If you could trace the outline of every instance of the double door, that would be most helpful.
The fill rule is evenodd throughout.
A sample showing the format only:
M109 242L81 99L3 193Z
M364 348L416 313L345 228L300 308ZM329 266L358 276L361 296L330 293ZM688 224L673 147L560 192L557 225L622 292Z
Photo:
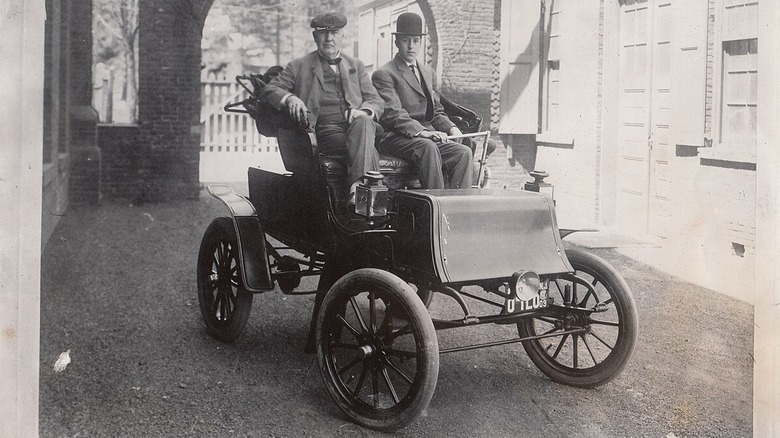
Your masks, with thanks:
M668 229L673 210L672 166L675 145L670 142L670 125L672 77L671 73L672 3L668 0L626 0L621 3L620 20L619 86L619 125L616 174L616 223L621 229L635 233L648 233L664 236Z

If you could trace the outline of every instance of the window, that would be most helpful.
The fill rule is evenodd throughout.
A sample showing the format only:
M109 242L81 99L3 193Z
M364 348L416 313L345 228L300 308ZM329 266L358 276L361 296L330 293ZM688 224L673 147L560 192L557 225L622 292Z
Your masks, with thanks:
M722 79L720 134L721 143L733 145L755 146L756 140L757 100L757 60L758 42L756 38L723 42L722 55Z
M719 44L716 49L719 53L716 90L718 94L715 139L722 152L726 154L733 153L745 159L754 158L756 142L758 58L758 41L757 37L758 21L758 1L723 0L720 19Z

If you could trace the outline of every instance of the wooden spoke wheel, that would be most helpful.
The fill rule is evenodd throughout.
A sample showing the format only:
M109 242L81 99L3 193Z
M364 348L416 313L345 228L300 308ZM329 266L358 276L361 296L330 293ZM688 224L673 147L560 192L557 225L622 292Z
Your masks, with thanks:
M526 319L517 324L520 337L554 335L550 337L523 342L523 346L530 358L540 370L554 381L568 385L587 388L599 386L615 378L625 367L633 352L638 334L637 312L629 287L612 266L599 257L577 250L567 250L566 254L575 271L573 275L563 274L550 281L548 296L553 298L555 304L542 316Z
M201 313L210 334L223 341L228 342L235 340L241 333L247 322L250 314L253 296L244 289L239 266L238 246L233 222L230 218L221 217L212 221L206 231L201 243L198 259L197 274L198 295Z
M408 284L393 274L377 269L359 269L348 274L337 281L324 298L318 318L317 331L317 359L327 389L342 411L354 422L377 430L390 431L405 427L413 421L426 409L435 389L438 375L438 342L431 319L420 299Z

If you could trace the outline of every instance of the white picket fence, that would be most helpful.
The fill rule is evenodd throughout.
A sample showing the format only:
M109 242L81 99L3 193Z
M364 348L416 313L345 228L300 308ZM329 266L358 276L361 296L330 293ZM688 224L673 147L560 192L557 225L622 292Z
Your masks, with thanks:
M224 77L216 77L212 74L201 77L201 113L200 182L247 182L247 167L256 166L276 170L284 170L278 150L278 146L275 138L268 138L259 134L251 117L245 114L229 113L223 110L224 104L240 101L248 97L247 91L234 81Z

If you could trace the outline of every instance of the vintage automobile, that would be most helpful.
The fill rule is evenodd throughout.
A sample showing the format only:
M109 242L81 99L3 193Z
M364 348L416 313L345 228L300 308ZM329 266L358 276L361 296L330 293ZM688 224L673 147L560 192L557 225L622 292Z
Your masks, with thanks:
M338 406L350 420L376 430L391 431L410 425L427 407L436 389L440 354L520 343L538 369L555 382L589 389L606 383L620 374L633 354L638 332L637 314L630 289L615 269L602 259L580 250L563 248L562 237L574 230L558 230L553 199L536 191L475 188L460 190L416 190L414 169L406 161L382 156L382 174L368 175L358 191L355 210L346 209L344 199L344 164L338 158L319 155L313 135L299 128L281 126L275 132L287 173L248 168L249 197L240 196L227 186L211 185L207 190L226 205L231 215L214 219L203 236L197 266L198 295L202 316L210 334L227 343L237 338L248 321L254 294L279 289L284 294L295 294L303 276L319 276L306 350L315 353L325 386ZM437 331L488 325L515 326L517 335L440 349ZM451 302L459 314L453 317L432 317L428 310L434 296ZM227 110L249 112L254 118L264 117L252 95L248 100L227 106ZM470 119L471 132L480 130L474 113L462 107L449 107ZM257 78L239 77L241 83Z

